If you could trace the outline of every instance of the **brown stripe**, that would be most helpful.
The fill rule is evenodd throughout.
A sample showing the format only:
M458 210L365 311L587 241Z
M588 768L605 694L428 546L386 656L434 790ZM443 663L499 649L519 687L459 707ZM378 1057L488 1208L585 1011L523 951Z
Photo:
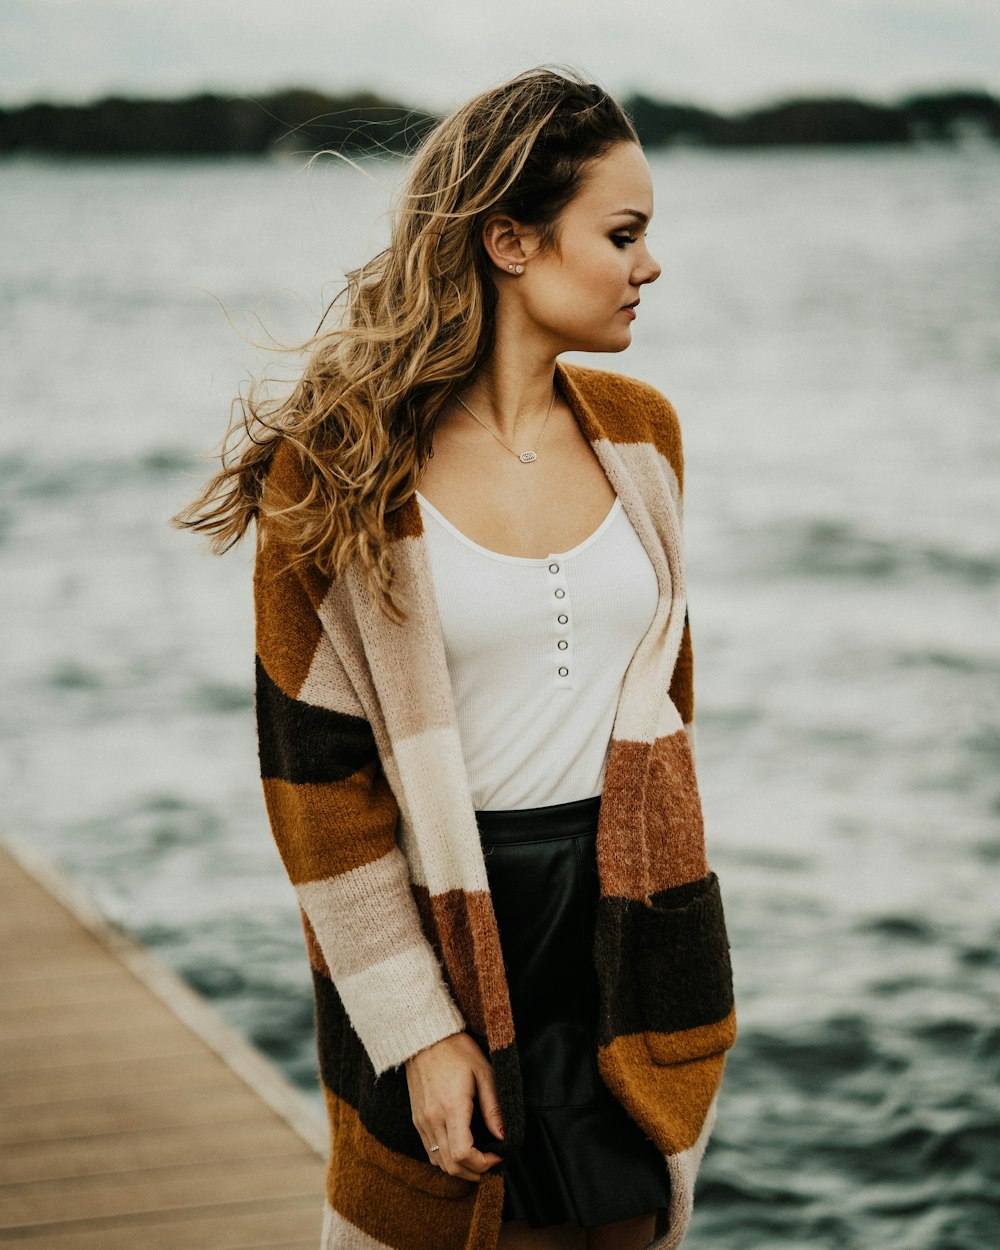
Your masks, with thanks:
M652 441L657 450L669 461L677 477L679 489L683 492L683 477L684 465L682 439L680 424L675 408L667 398L649 388L650 392L648 414L652 430Z
M560 362L556 367L556 379L584 434L592 442L604 436L618 443L633 443L649 441L649 419L646 393L652 389L642 383L631 380L628 387L623 386L621 377L607 371L581 366L567 366ZM594 408L601 412L600 423L595 416Z
M639 1033L616 1038L610 1045L598 1049L599 1070L605 1082L633 1118L664 1155L675 1155L689 1148L697 1141L713 1097L719 1089L727 1055L722 1053L671 1065L658 1064L652 1058L645 1034Z
M736 1016L734 1007L723 1020L683 1031L670 1033L648 1032L646 1038L651 1057L659 1065L671 1065L700 1059L726 1051L734 1045L737 1034Z
M412 889L423 931L439 960L442 960L442 954L438 937L434 912L428 887L418 883L412 883Z
M310 484L299 462L297 450L286 440L280 443L273 458L265 484L262 502L265 507L276 509L289 506L302 500L310 492ZM295 573L285 574L287 578L295 577L305 589L314 608L318 608L330 586L330 579L319 572L315 564L307 560L297 564ZM274 547L266 559L263 567L268 570L280 567L288 562L289 552L269 537L264 549ZM260 523L261 532L266 533L267 525L265 520ZM286 585L283 581L274 588L282 592Z
M330 972L312 925L304 909L300 906L300 916L304 932L307 953L310 965L313 970L330 980Z
M689 620L686 612L682 638L670 685L669 696L685 724L690 725L694 718L693 667L693 653Z
M493 1250L499 1233L504 1179L494 1172L476 1182L453 1176L427 1161L413 1160L388 1148L366 1131L353 1107L323 1087L332 1131L331 1158L327 1176L327 1198L333 1210L367 1234L389 1246L412 1250Z
M557 376L567 401L577 416L585 435L591 442L603 436L618 444L649 442L669 461L677 477L679 486L683 489L683 448L680 424L674 405L655 388L646 383L597 369L560 363L557 367ZM601 411L600 425L594 417L593 408Z
M651 748L645 794L647 840L649 848L649 893L704 878L709 872L705 850L702 810L689 742L683 728L671 734L658 738Z
M279 572L280 567L288 559L285 550L272 541L258 548L253 574L255 605L256 650L270 677L285 694L294 698L307 677L322 630L304 587L293 572Z
M514 1029L498 932L490 895L484 891L452 890L429 898L435 930L439 936L441 955L456 1002L470 1028L486 1038L490 1050L495 1051L511 1044L514 1039Z
M278 847L287 872L293 884L326 878L373 862L388 853L394 846L398 806L376 761L342 781L322 784L292 783L275 778L266 778L263 782L265 801L272 827L281 832Z
M491 898L488 891L468 893L470 914L476 945L476 960L481 989L484 993L485 1031L490 1050L496 1051L511 1045L514 1040L514 1028L501 945Z
M404 504L387 517L386 528L391 540L396 541L406 538L418 538L423 532L422 519L418 502L414 492Z
M640 900L648 894L647 878L648 872L642 836L644 799L642 786L638 783L645 773L650 750L649 743L612 739L606 769L599 816L597 850L599 875L602 895Z

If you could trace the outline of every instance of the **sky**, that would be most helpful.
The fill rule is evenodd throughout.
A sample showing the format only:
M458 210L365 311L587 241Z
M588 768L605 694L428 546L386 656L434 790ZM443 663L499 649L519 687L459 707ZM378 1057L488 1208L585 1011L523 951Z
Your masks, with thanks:
M3 0L0 4L0 102L9 106L34 100L87 101L109 93L164 97L204 90L243 94L299 85L336 93L366 87L414 106L442 111L523 69L545 62L573 65L618 94L635 92L732 111L802 95L847 94L888 102L912 92L962 86L1000 92L1000 3L996 0L495 0L268 0Z

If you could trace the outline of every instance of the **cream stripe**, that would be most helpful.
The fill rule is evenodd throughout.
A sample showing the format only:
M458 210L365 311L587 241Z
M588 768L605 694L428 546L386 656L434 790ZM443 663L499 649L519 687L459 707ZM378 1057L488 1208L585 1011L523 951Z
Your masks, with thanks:
M660 597L656 613L627 670L613 732L614 738L651 743L658 736L656 727L668 701L669 683L682 642L686 602L681 531L673 494L678 480L670 463L651 443L617 444L601 439L592 444L623 499L637 533L654 566L660 586ZM680 728L679 717L672 728Z
M335 651L328 635L324 631L315 649L309 670L297 697L312 705L358 717L364 718L365 713Z
M457 731L453 726L395 742L394 766L408 800L406 810L401 812L400 845L411 866L414 883L426 886L435 895L454 889L473 891L489 889L465 764Z
M331 878L299 884L295 891L312 927L348 1015L379 1074L432 1043L464 1028L464 1020L445 982L441 965L422 929L403 856L397 847L379 860Z
M668 736L685 727L681 716L676 706L668 695L663 699L654 730L654 741L658 738Z
M349 1016L371 1059L377 1075L437 1041L464 1030L465 1021L444 984L439 965L429 946L405 951L357 974L337 981L337 987Z
M692 722L684 724L684 728L688 741L693 763L697 772L696 724L693 720Z
M321 1236L320 1250L393 1250L388 1245L368 1235L334 1210L327 1202L324 1206L324 1215Z
M299 883L296 887L297 895L315 930L333 978L352 975L390 956L414 946L413 920L419 925L405 861L397 846L380 858L335 876Z
M409 619L401 628L386 619L373 599L356 565L351 566L345 580L370 667L375 696L393 747L402 740L433 729L451 726L455 720L454 704L426 544L423 537L402 539L392 544L391 557L396 571L399 602Z
M702 1157L716 1119L718 1095L716 1094L708 1107L701 1131L695 1143L686 1150L669 1157L667 1161L671 1178L670 1234L652 1242L646 1250L676 1250L686 1233L692 1217L694 1189Z

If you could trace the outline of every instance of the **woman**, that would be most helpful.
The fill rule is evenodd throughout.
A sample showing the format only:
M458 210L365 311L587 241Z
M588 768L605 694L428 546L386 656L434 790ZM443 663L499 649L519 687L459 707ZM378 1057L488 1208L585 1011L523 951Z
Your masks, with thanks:
M301 381L284 401L249 401L244 445L176 523L211 532L221 552L256 519L257 714L263 784L271 826L300 903L314 978L320 1066L332 1134L323 1247L420 1249L677 1246L690 1219L693 1185L735 1028L727 944L717 881L707 864L692 747L691 649L681 552L682 456L676 413L654 389L618 375L557 363L561 352L625 350L643 289L661 273L645 242L653 210L650 174L632 125L616 101L587 81L542 67L474 98L435 128L416 155L387 249L349 277L343 324L316 333Z

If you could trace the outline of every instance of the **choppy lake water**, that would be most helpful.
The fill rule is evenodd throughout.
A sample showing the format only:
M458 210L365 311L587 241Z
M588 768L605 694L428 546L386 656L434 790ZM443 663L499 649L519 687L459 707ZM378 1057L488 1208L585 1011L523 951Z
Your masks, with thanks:
M700 1185L691 1249L984 1250L1000 1242L1000 239L1000 148L962 150L657 155L652 247L665 272L643 301L629 352L589 361L649 379L674 401L685 429L688 592L695 649L699 768L712 862L723 883L742 1023ZM0 710L0 828L21 834L66 867L113 917L153 947L315 1098L309 979L293 897L270 838L256 768L249 543L219 560L166 523L210 469L195 457L219 442L240 379L268 362L233 330L260 339L265 328L290 341L311 331L341 272L380 246L385 191L352 169L265 162L78 164L21 161L0 165L7 225L0 239L2 445L0 449L0 657L5 695Z

